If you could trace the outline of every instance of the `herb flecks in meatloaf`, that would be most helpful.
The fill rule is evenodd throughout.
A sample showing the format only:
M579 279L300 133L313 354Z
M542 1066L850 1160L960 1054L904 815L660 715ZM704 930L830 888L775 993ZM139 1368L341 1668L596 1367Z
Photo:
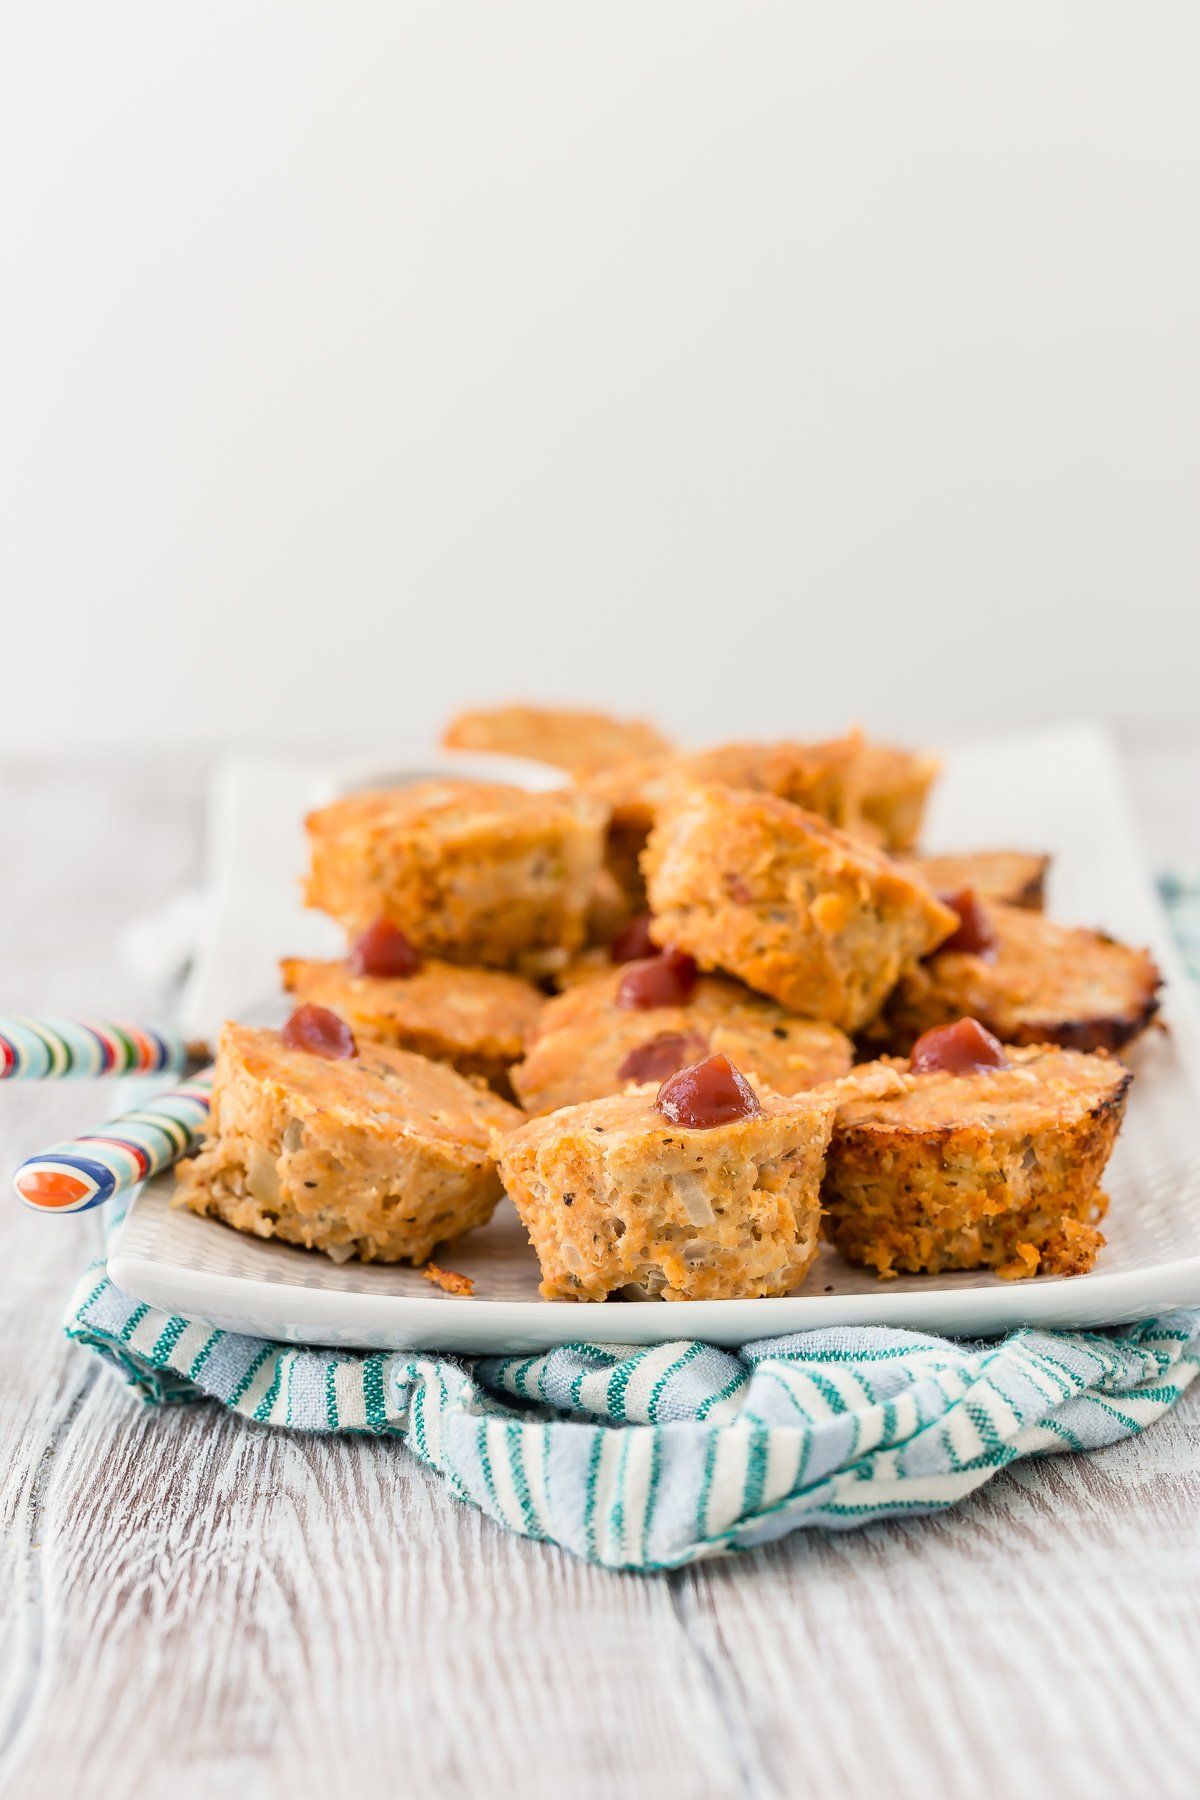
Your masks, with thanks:
M502 1180L528 1231L542 1270L541 1293L545 1299L603 1300L613 1295L671 1300L743 1298L787 1293L801 1281L818 1250L819 1183L834 1110L832 1099L804 1094L789 1098L760 1091L761 1111L708 1130L676 1125L656 1108L656 1085L552 1112L497 1140Z
M423 1261L435 1245L487 1221L501 1193L490 1136L519 1124L522 1115L491 1092L444 1066L408 1052L364 1043L352 1059L337 1061L286 1046L279 1033L229 1024L222 1031L215 1072L209 1131L198 1155L178 1166L175 1203L254 1235L322 1250L334 1260Z

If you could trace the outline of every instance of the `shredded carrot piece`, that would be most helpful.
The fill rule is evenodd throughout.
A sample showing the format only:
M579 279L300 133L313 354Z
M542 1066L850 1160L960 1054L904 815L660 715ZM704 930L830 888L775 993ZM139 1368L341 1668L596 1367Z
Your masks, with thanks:
M474 1292L474 1282L472 1278L456 1271L444 1269L431 1261L422 1267L419 1271L424 1278L434 1283L450 1294L462 1296L471 1296Z

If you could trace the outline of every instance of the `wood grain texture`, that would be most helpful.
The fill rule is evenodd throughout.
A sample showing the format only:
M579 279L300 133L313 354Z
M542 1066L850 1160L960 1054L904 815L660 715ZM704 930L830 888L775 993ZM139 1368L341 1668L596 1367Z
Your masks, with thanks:
M507 1535L453 1500L395 1444L291 1438L235 1423L211 1405L153 1412L60 1335L58 1321L72 1278L98 1236L94 1219L46 1221L0 1204L5 1305L0 1310L0 1792L30 1800L158 1792L182 1800L236 1791L239 1800L328 1800L328 1795L713 1796L974 1800L1195 1794L1200 1783L1200 1395L1193 1394L1146 1437L1098 1454L1018 1466L953 1514L845 1534L803 1535L741 1560L707 1564L667 1578L611 1575ZM157 759L152 769L106 765L88 774L35 765L0 780L5 883L0 885L0 996L7 1007L136 1007L162 997L134 991L111 954L119 922L194 874L201 793L197 765ZM25 1153L96 1116L96 1090L75 1085L0 1091L0 1180ZM1180 822L1181 853L1200 856L1200 815ZM1200 766L1174 753L1174 791L1185 792ZM82 881L74 844L81 830L89 843Z

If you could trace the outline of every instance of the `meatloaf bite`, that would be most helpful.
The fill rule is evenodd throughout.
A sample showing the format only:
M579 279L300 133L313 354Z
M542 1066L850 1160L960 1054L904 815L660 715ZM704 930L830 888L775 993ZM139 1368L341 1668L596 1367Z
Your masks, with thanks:
M337 919L350 932L358 932L382 917L401 929L420 953L460 963L518 967L538 974L559 965L584 942L586 918L602 856L606 813L601 803L570 788L537 793L486 783L421 782L397 790L357 793L312 814L307 822L312 854L306 901Z
M502 1093L508 1093L508 1069L523 1055L525 1044L544 1003L544 995L521 977L501 971L464 967L440 961L424 961L408 976L380 976L355 972L349 959L317 962L286 958L281 964L285 989L299 1000L328 1007L345 1019L358 1039L408 1050L453 1067L466 1076L480 1077Z
M894 853L910 850L918 838L928 796L939 769L937 759L907 749L875 743L860 737L839 792L838 810L830 814L831 821L850 833Z
M629 1084L660 1080L711 1051L724 1052L739 1069L779 1094L790 1095L845 1074L853 1062L850 1041L834 1026L789 1014L774 1002L733 981L718 976L701 976L680 1003L646 1008L621 1004L620 990L631 965L608 969L579 981L544 1006L524 1061L511 1072L514 1089L527 1112L542 1113L624 1090Z
M942 896L952 895L969 888L982 899L1040 911L1044 906L1046 877L1051 860L1048 856L1016 851L995 851L906 858L906 867Z
M365 1044L358 1048L342 1024L340 1049L325 1052L293 1046L289 1024L283 1033L228 1024L222 1030L216 1067L209 1132L198 1156L179 1165L175 1204L222 1219L241 1231L322 1250L334 1260L422 1261L438 1243L488 1220L501 1192L489 1136L517 1125L522 1115L494 1095L443 1065L406 1051ZM301 1009L301 1015L338 1026L335 1016L315 1006Z
M463 711L447 727L442 740L447 747L503 753L536 759L578 774L635 758L670 752L670 742L648 723L618 719L600 712L515 705Z
M660 813L643 859L657 941L687 949L702 967L734 974L792 1011L855 1031L875 1016L900 976L950 934L957 924L956 914L885 856L778 797L713 786L681 791Z
M716 785L777 795L871 843L892 850L907 849L915 841L929 788L938 769L935 760L917 753L872 744L855 731L842 738L818 742L738 742L691 753L643 757L584 778L583 785L609 808L608 867L636 911L646 898L638 861L659 812L674 792L682 787Z
M1107 1203L1097 1187L1121 1122L1131 1076L1116 1059L1052 1047L1004 1048L999 1066L918 1072L905 1060L863 1065L830 1090L839 1100L822 1193L826 1233L846 1257L883 1275L988 1267L1007 1278L1043 1273L1069 1275L1089 1270L1104 1240L1096 1225Z
M502 1178L541 1262L543 1298L601 1301L612 1295L673 1300L754 1297L786 1293L800 1282L817 1253L819 1215L818 1191L833 1114L833 1100L806 1095L787 1098L748 1088L749 1107L722 1123L703 1127L680 1124L660 1108L654 1085L550 1113L506 1136L498 1145Z
M904 974L872 1036L902 1055L923 1031L963 1016L974 1017L1003 1042L1011 1044L1059 1044L1081 1050L1119 1049L1143 1031L1157 1014L1160 974L1149 953L1123 945L1098 931L1061 926L1031 911L959 896L954 903L970 902L976 926L966 943L959 932L924 963Z

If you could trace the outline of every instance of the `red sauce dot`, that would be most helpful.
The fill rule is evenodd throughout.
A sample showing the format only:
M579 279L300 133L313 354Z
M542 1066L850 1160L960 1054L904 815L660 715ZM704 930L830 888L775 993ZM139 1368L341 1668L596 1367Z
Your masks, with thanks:
M610 956L613 963L618 964L651 957L658 954L658 947L650 937L649 928L652 921L650 913L641 913L630 920L614 939L610 948Z
M631 1050L617 1070L619 1079L642 1082L662 1079L673 1074L690 1062L703 1055L707 1048L707 1042L701 1035L691 1032L663 1032Z
M976 1020L966 1017L952 1024L931 1029L918 1038L911 1053L910 1066L912 1072L919 1074L942 1072L964 1074L990 1069L1005 1069L1011 1066L1001 1043Z
M938 951L955 951L990 958L994 956L997 942L985 912L973 890L968 888L952 895L941 895L944 903L958 915L959 925L952 935L938 946Z
M706 1129L761 1114L761 1104L751 1085L723 1053L716 1053L671 1075L660 1087L656 1102L657 1110L675 1124L696 1129Z
M381 918L363 932L349 951L347 963L353 975L389 978L407 978L421 969L421 958L405 934L387 919Z
M695 961L690 955L674 948L667 948L658 955L631 963L619 982L615 998L618 1007L634 1009L644 1009L686 1003L696 986L697 972Z
M303 1051L333 1060L349 1059L358 1056L357 1045L349 1026L334 1012L317 1004L307 1003L296 1009L282 1028L281 1037L284 1044L291 1049Z

